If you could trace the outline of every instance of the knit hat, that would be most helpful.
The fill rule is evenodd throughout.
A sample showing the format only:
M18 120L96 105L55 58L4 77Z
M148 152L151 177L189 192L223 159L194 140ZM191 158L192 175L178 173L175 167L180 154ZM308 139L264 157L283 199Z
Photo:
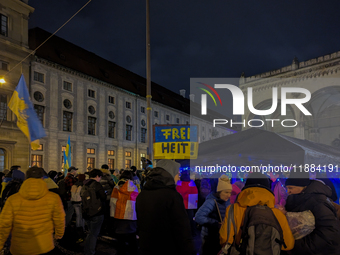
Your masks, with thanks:
M181 165L178 163L172 160L166 159L161 159L163 160L159 160L156 164L156 166L162 168L172 175L173 179L179 172L179 169Z
M309 172L302 171L304 172L299 172L291 171L289 176L287 180L286 181L285 185L288 186L293 186L304 187L310 185Z
M44 175L44 169L36 166L32 166L34 167L29 168L26 173L26 177L27 179L30 178L40 178L44 177L45 173Z
M271 189L270 181L269 180L268 176L261 173L255 172L254 173L250 173L247 178L244 188L251 185L261 186L266 188Z
M14 179L16 179L24 181L25 179L25 174L19 170L13 170L12 177Z
M219 192L223 190L232 190L232 185L230 184L230 180L227 175L223 175L218 179L217 192Z

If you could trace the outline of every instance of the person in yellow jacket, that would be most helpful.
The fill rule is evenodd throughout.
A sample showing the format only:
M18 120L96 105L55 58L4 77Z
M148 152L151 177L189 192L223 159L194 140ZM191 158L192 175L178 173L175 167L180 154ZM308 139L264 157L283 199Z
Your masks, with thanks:
M236 237L240 237L240 232L241 226L244 216L247 207L257 205L266 205L271 209L279 223L282 229L283 233L283 238L285 246L283 244L281 250L289 251L293 249L295 241L285 216L280 210L275 208L275 198L273 193L271 192L269 179L266 175L259 173L251 173L248 177L245 186L239 194L235 202L234 207L234 217L237 233ZM226 216L222 224L220 231L220 244L223 246L228 241L229 244L233 244L234 240L234 226L230 227L229 239L227 241L228 220L228 216L229 210L231 207L230 205L227 209L225 214Z
M14 255L31 255L47 253L54 249L53 233L55 233L54 238L59 239L64 235L65 223L65 214L61 200L57 194L49 191L46 184L42 178L44 173L42 168L32 167L26 173L26 179L23 183L18 193L13 195L8 198L0 215L0 250L2 249L10 233L11 233L11 243L10 252Z

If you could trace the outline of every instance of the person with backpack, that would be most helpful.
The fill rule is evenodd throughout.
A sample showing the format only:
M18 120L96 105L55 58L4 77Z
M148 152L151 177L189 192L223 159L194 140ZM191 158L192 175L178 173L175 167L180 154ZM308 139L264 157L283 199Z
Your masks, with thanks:
M26 171L26 179L21 186L19 192L9 197L0 215L0 250L3 248L4 244L10 233L12 234L10 252L13 254L27 255L38 254L44 254L50 252L54 249L54 239L60 239L64 235L65 221L65 215L61 201L57 194L48 191L46 184L42 179L44 175L43 169L38 167L32 167Z
M102 171L98 169L94 169L89 172L89 179L84 181L84 183L81 194L82 200L83 213L83 217L85 220L89 231L85 241L84 248L84 255L94 255L98 236L99 235L104 218L106 195L104 190L100 182L103 175Z
M126 170L122 174L118 183L113 190L111 197L111 217L113 217L114 221L113 227L115 236L117 239L117 255L128 254L138 254L138 246L136 237L137 231L137 220L135 208L136 198L139 193L137 186L133 182L133 175L132 171Z
M78 177L78 181L72 186L71 191L71 200L76 216L76 227L78 238L77 243L83 242L85 229L84 228L84 220L82 214L82 199L81 195L83 184L85 180L85 174L79 174Z
M227 175L222 175L218 180L217 188L215 193L213 192L208 195L204 203L197 212L195 216L195 220L198 224L202 226L201 234L202 244L202 255L216 254L220 251L221 247L219 243L219 230L225 216L225 212L228 205L230 205L230 198L232 190L232 185L230 184L230 180Z
M249 174L244 187L238 196L236 202L228 207L226 211L225 217L220 230L220 244L223 245L223 254L227 254L228 250L232 254L246 254L247 251L253 251L247 254L275 255L279 255L282 250L287 251L293 249L294 245L294 238L288 224L286 217L280 210L275 208L275 197L271 190L269 178L263 174L255 172Z
M309 172L293 172L292 170L286 182L286 185L289 195L287 199L285 208L287 212L298 212L311 211L315 218L315 229L309 234L300 239L296 240L292 254L316 255L327 254L340 254L340 242L339 238L340 232L340 223L336 216L336 211L331 201L332 192L331 188L319 180L309 180Z
M196 254L191 234L189 221L186 213L182 196L176 190L176 186L175 177L178 176L180 164L174 161L166 159L162 159L157 162L157 167L152 170L146 177L146 182L143 189L136 199L136 208L140 250L140 255L156 255L160 254L167 255L191 255Z

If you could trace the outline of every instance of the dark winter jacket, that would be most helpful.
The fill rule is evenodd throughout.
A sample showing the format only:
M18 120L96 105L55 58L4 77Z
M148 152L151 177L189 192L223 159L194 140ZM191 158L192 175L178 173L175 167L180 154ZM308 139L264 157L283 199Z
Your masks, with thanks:
M97 198L99 197L101 199L102 203L102 210L101 210L95 215L93 217L101 215L103 215L105 211L105 207L106 195L104 190L101 184L95 180L91 179L87 179L89 180L85 180L83 186L89 186L94 182L96 183L93 185L96 192ZM83 216L86 220L87 218L85 214L84 213Z
M106 194L106 200L110 201L111 194L114 187L114 182L109 171L110 170L105 169L101 169L101 170L103 173L103 175L100 181L100 183L102 186Z
M191 234L189 220L184 205L183 198L176 190L174 179L168 172L161 168L156 168L148 175L144 188L138 196L136 202L137 221L139 232L140 255L147 255L160 254L165 255L194 255L195 251Z
M217 235L218 243L219 241L218 236L219 228L224 220L226 208L230 205L230 200L227 201L227 202L215 196L214 193L210 193L207 197L205 202L204 203L197 212L195 216L195 220L198 224L202 226L202 229L201 234L202 240L205 236L212 235ZM221 220L217 210L215 201L216 201L219 208L221 214L222 220Z
M302 193L288 196L286 203L286 210L289 212L300 212L310 210L313 214L315 218L315 228L313 232L301 239L295 241L294 249L292 250L293 254L315 255L328 254L340 254L340 228L339 219L337 221L335 209L330 199L332 192L330 188L320 181L313 180Z

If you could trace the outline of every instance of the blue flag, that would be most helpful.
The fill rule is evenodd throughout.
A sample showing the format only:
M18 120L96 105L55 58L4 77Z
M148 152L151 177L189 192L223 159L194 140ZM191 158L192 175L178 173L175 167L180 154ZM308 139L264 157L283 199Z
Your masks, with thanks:
M71 166L71 148L70 137L69 135L68 140L66 147L66 150L64 152L64 173L66 177L68 170Z
M34 109L32 102L30 101L29 94L23 74L22 74L18 84L8 104L8 106L13 112L17 117L17 125L22 132L27 136L31 144L32 149L35 150L39 148L40 144L39 139L46 136L46 134L41 122L38 117Z

